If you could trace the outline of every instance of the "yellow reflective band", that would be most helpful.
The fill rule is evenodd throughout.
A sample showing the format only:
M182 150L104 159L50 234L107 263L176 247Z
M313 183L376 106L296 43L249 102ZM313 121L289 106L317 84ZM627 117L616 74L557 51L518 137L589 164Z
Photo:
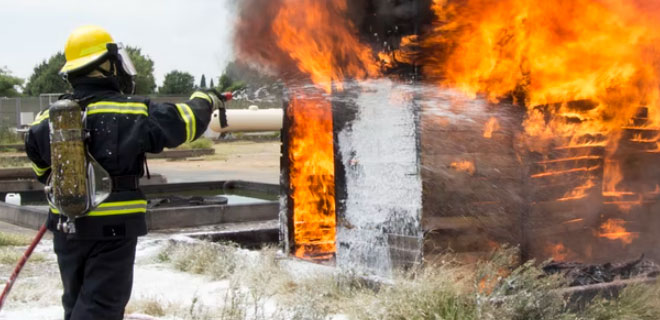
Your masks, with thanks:
M37 116L35 120L31 125L33 126L38 124L42 121L49 118L49 111L47 108L46 110L41 112L37 114Z
M180 104L175 104L181 116L185 123L186 131L186 142L190 142L195 139L196 131L196 121L192 110L185 102Z
M196 91L198 92L195 92L191 95L190 100L194 99L195 98L199 98L203 99L207 101L211 104L213 104L212 100L211 99L208 94L205 93L200 91Z
M103 203L99 205L99 208L109 207L128 206L138 205L142 205L146 206L147 204L147 200L134 200L132 201L127 201L109 202Z
M146 213L147 209L146 206L143 208L132 208L128 209L106 210L108 211L104 210L103 211L97 210L92 211L87 215L90 216L107 216L116 215L129 214L142 213Z
M107 46L105 43L101 43L94 46L89 47L81 50L79 54L81 58L82 57L93 53L97 53L103 51L107 51Z
M139 114L143 115L148 116L148 107L144 103L128 102L120 102L104 101L100 101L87 106L87 114L111 113L126 114Z
M40 177L41 176L45 174L50 168L50 166L49 166L45 168L41 168L36 165L37 164L32 163L32 168L36 174L36 175Z
M89 212L86 216L106 216L127 214L142 213L146 213L147 209L147 200L134 200L132 201L126 201L108 202L100 204L97 208ZM60 214L59 210L57 210L51 203L50 208L53 214Z

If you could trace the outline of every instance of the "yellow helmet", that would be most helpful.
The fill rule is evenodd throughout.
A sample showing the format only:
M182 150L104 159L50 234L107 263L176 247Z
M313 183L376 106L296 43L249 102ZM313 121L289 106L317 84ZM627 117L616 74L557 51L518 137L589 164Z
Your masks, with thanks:
M105 56L108 51L107 44L115 42L107 31L100 27L91 25L88 25L77 28L70 34L65 47L66 64L61 68L60 73L67 74L74 72L98 62Z

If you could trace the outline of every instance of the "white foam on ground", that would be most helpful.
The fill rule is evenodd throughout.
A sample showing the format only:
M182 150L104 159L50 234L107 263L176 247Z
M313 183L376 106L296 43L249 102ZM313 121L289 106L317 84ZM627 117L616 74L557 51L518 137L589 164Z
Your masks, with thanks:
M227 280L213 280L206 276L186 273L175 270L168 264L155 262L155 257L169 240L162 235L141 237L137 248L133 291L131 301L143 299L157 300L166 303L171 303L182 306L190 306L195 298L197 306L207 306L214 309L220 307L229 284ZM47 255L47 262L41 264L45 265L43 275L35 275L28 277L18 278L14 290L27 282L39 281L39 276L48 288L43 288L50 296L46 299L40 299L34 302L19 302L9 299L0 313L0 319L15 320L47 320L62 319L63 310L59 302L62 292L61 286L59 286L59 275L51 240L44 240L34 251ZM178 319L165 317L161 319Z

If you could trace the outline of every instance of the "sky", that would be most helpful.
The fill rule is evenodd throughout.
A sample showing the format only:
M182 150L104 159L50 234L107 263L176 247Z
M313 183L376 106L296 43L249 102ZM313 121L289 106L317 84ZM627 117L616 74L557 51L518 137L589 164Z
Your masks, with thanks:
M116 0L109 1L88 0L0 0L0 67L6 67L16 76L28 80L35 66L55 53L63 50L69 33L77 27L88 24L98 25L109 31L115 41L139 48L154 61L156 84L161 85L165 74L175 69L191 73L198 84L203 73L208 83L212 77L217 79L233 56L232 47L232 27L235 20L233 12L236 0Z

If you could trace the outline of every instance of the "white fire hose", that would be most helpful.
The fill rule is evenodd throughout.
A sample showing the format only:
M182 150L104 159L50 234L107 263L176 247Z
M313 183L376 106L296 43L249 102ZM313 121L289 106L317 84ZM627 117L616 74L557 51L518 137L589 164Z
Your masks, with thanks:
M213 131L222 133L225 132L252 132L275 131L281 130L283 118L283 109L260 109L256 106L252 105L247 109L227 109L226 114L228 127L220 128L220 124L218 120L218 110L214 111L211 121L210 127Z

